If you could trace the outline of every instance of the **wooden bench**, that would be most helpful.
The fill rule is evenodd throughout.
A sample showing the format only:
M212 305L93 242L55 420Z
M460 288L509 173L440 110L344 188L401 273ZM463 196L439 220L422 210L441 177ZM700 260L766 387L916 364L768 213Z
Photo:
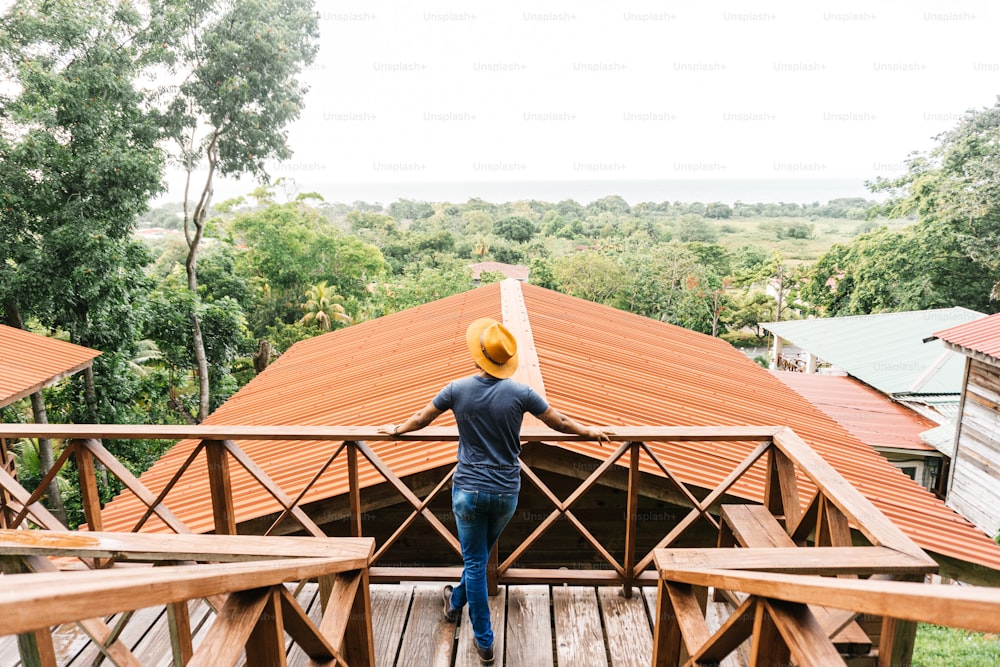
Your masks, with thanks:
M720 517L719 547L767 548L778 549L797 548L796 544L775 517L763 505L722 505ZM818 607L813 605L810 609L839 651L849 655L858 655L871 652L872 639L854 619L854 615L849 612ZM822 573L813 569L803 570L800 565L794 572L804 574L817 574ZM858 569L851 572L839 572L824 568L823 574L858 574ZM834 549L847 549L850 547L834 547Z

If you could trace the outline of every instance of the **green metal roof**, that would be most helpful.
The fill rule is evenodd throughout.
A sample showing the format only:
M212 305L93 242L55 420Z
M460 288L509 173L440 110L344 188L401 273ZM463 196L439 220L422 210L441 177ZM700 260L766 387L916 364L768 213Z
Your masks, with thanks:
M918 394L961 394L965 357L950 351L938 340L923 343L937 331L985 317L982 313L959 307L949 308L856 316L763 323L762 327L792 344L889 395L901 393Z

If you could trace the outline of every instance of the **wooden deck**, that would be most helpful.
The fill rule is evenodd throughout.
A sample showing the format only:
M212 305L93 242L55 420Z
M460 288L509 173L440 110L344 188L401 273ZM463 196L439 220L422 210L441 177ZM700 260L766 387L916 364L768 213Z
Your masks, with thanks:
M490 599L499 666L648 667L652 654L652 615L655 608L656 588L636 588L632 598L626 600L620 587L555 586L535 585L501 587L499 595ZM371 594L376 663L379 667L479 666L467 611L456 626L443 621L439 584L371 585ZM122 638L144 665L170 667L170 642L164 607L138 610L122 631ZM61 627L54 637L60 665L71 667L91 667L99 653L76 624ZM192 628L196 647L216 616L201 600L190 603ZM0 667L20 667L15 638L0 637ZM315 620L319 618L319 605L315 585L306 586L297 595L301 604ZM293 645L288 654L288 665L295 667L307 665L307 658ZM107 621L112 628L120 619L120 615Z

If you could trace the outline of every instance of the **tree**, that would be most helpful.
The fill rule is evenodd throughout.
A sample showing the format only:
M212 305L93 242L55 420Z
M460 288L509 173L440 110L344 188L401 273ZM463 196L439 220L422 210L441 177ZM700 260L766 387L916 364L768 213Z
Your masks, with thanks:
M587 210L593 213L598 214L602 212L609 212L616 215L625 215L629 214L631 210L627 202L620 195L610 195L594 201L588 205Z
M959 306L986 311L990 309L989 294L994 278L964 252L960 238L942 224L916 224L902 229L878 228L868 234L857 237L850 245L837 244L817 260L802 291L803 298L830 316L851 315Z
M110 401L122 398L114 382L97 391L102 369L114 364L116 356L133 346L143 313L139 295L147 287L141 268L146 259L145 249L131 240L131 233L150 196L159 191L164 157L156 147L157 131L133 82L151 59L149 26L131 4L100 0L84 3L20 0L0 20L0 68L9 78L0 95L0 294L3 322L19 328L32 317L50 331L65 330L73 342L105 351L83 375L83 399L77 405L76 419L98 421L101 408L99 396ZM47 419L41 393L31 396L36 422ZM39 455L44 468L52 465L51 443L39 441ZM58 486L49 487L56 514L60 515Z
M173 45L173 71L181 77L163 116L168 135L174 141L185 175L184 230L189 252L186 260L187 288L198 299L197 261L213 196L215 177L250 174L267 181L266 161L273 159L287 159L291 155L284 128L299 115L306 90L296 77L315 58L318 28L312 0L211 0L204 2L177 4L169 18L188 29ZM198 370L200 396L197 417L200 422L209 414L210 376L198 306L191 309L192 342ZM193 210L186 204L191 187L197 191Z
M352 324L352 318L347 314L342 302L344 298L331 291L324 280L314 285L306 292L307 301L299 306L304 313L299 323L306 326L312 325L323 331L332 331L335 325L348 325Z
M680 241L687 242L715 243L717 239L717 235L712 225L699 215L691 214L685 214L678 222L675 229L675 238Z
M618 264L611 257L592 251L586 251L559 258L552 263L552 272L559 290L568 294L599 303L607 303L621 287L622 271Z
M402 275L392 276L388 281L375 283L370 312L372 318L420 305L468 290L472 287L472 272L466 262L439 255L432 270L425 264L412 264L407 266Z
M467 210L462 215L462 219L466 222L464 231L466 235L473 236L487 236L491 234L493 230L493 218L488 212L480 210Z
M535 235L535 229L533 223L525 217L519 216L511 216L498 220L493 227L493 233L497 236L513 242L522 243L529 241Z
M723 203L717 202L707 204L704 217L716 219L727 219L731 217L733 212L731 207Z
M415 201L407 199L399 199L389 205L388 210L389 215L397 220L416 220L431 217L434 213L434 209L430 203L422 201Z
M545 258L538 257L531 260L529 272L529 277L530 283L542 287L549 289L555 289L557 285L552 269L552 265L551 261Z
M990 292L993 299L1000 299L1000 254L996 250L1000 245L1000 96L994 106L977 111L969 110L954 128L937 136L938 145L926 154L916 154L908 160L908 173L896 179L877 179L869 184L872 190L890 193L890 198L880 211L894 217L916 214L918 218L916 234L936 236L945 241L951 252L957 252L994 280Z
M239 273L247 276L255 291L255 303L248 311L250 329L257 338L267 335L268 328L278 323L293 324L301 317L301 296L312 286L324 281L334 293L342 296L349 314L356 314L355 309L368 298L369 285L379 279L389 269L380 249L347 235L327 223L319 210L308 205L304 199L280 204L272 202L257 210L239 212L226 225L230 242L241 249L235 262Z

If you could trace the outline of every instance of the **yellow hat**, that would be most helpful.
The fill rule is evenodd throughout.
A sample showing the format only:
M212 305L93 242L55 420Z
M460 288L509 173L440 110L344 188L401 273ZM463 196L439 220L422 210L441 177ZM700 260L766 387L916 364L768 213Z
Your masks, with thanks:
M517 341L511 332L501 324L492 318L481 318L470 324L467 330L467 342L470 352L480 368L496 378L510 378L516 371L518 366L517 347Z

